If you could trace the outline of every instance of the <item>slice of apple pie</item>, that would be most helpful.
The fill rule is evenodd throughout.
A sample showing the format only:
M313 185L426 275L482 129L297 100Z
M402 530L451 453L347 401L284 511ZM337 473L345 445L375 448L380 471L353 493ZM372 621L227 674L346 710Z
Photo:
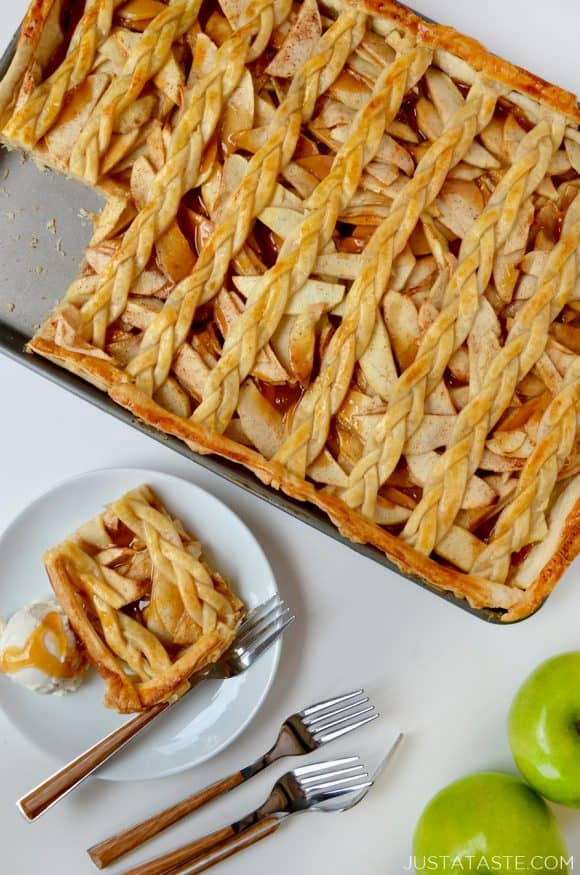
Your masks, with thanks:
M181 522L171 516L150 488L144 485L129 492L45 555L44 562L54 591L90 660L106 682L105 704L123 713L139 711L159 702L175 699L189 689L188 679L192 673L216 661L231 644L244 612L242 603L223 578L204 561L201 544L185 530Z
M79 276L30 344L30 349L92 382L143 421L182 439L196 452L216 453L249 467L263 482L322 509L346 537L378 547L405 573L512 620L528 615L542 602L580 548L580 452L578 436L580 393L580 112L574 96L488 53L480 44L445 27L427 23L393 0L350 3L339 0L39 0L31 6L12 65L0 90L0 123L2 140L107 195Z

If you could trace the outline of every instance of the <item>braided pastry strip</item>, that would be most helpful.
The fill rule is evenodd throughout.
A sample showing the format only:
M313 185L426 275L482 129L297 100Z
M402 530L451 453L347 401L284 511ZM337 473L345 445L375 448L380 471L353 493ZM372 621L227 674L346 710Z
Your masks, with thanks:
M244 72L248 49L249 33L245 31L235 34L218 49L213 70L192 88L190 104L172 135L167 160L155 177L148 203L139 213L125 234L122 245L101 276L98 289L80 310L81 329L86 336L91 332L94 345L103 348L107 328L125 309L130 289L135 279L146 267L156 241L162 236L176 216L183 195L196 184L204 150L218 123L224 105L239 83Z
M74 568L82 585L82 590L91 596L98 597L115 609L119 609L127 602L123 595L121 594L106 581L99 563L81 549L77 543L67 541L60 547L51 552L60 552Z
M386 126L396 117L406 93L422 77L432 58L431 49L420 47L407 51L379 76L371 97L364 108L356 115L347 138L335 157L330 173L320 182L307 202L308 213L302 221L285 239L275 265L263 275L260 291L235 322L225 341L221 358L208 376L204 389L204 397L192 417L193 421L221 432L225 429L237 405L240 385L252 369L257 352L270 340L284 313L289 299L301 288L313 269L318 254L332 237L338 216L356 192L365 166L375 156Z
M116 122L124 110L133 104L145 86L162 68L169 58L173 42L192 27L198 16L201 0L177 0L150 22L134 50L127 60L121 73L109 87L98 105L98 112L93 113L80 135L71 154L69 167L72 173L94 185L99 179L101 162L110 144Z
M243 5L237 27L251 30L254 34L254 38L248 54L248 63L256 60L267 48L273 30L286 19L292 9L292 0L281 2L277 5L263 2L263 0L251 0Z
M186 340L198 304L212 298L222 286L231 260L242 248L251 232L253 221L272 200L278 176L292 158L301 129L301 124L312 117L318 97L326 91L339 75L351 53L364 37L366 14L353 10L346 10L322 36L316 55L309 59L294 77L286 97L277 109L269 127L270 134L265 144L249 161L245 177L228 201L221 220L202 249L192 273L173 290L160 313L155 317L142 339L141 352L132 359L126 370L136 378L137 386L150 395L166 381L175 353Z
M143 518L142 507L133 505L128 513L132 521L132 528L136 526L140 527L156 572L151 591L150 605L147 609L147 622L150 613L160 618L163 625L174 639L175 620L180 620L172 616L173 601L172 591L177 586L183 607L201 630L204 625L204 606L198 595L198 583L208 589L213 589L211 579L204 566L195 560L189 574L179 564L169 559L167 553L170 544L173 548L177 557L183 551L181 541L171 522L163 514L146 522ZM207 631L216 626L216 616L214 611L212 616L206 616Z
M413 176L394 200L388 216L377 229L367 247L363 269L346 296L344 316L324 355L319 376L303 396L292 418L292 430L274 458L299 476L304 477L308 466L323 451L329 431L331 418L341 406L351 381L355 365L366 349L370 341L375 323L377 309L388 284L394 260L405 247L420 215L436 198L449 172L467 153L475 137L491 121L498 96L498 90L478 77L472 87L465 103L450 119L440 139L433 143L418 165Z
M124 0L96 0L84 14L80 20L73 35L67 56L51 76L39 85L26 103L14 114L5 127L5 135L25 148L33 148L38 142L52 127L61 111L66 95L85 81L91 71L98 50L108 37L111 30L114 11Z
M499 582L504 582L509 572L512 554L529 544L541 540L547 532L545 514L560 470L573 450L580 425L580 357L569 367L562 389L552 401L544 413L538 431L537 444L522 470L515 496L502 512L496 523L492 538L473 566L472 573Z
M97 596L92 596L92 602L99 618L108 647L119 657L143 680L151 679L160 674L171 666L171 661L164 647L152 632L132 618L112 608L108 603Z
M579 266L577 250L580 245L580 195L568 209L560 240L550 255L536 292L517 315L504 346L493 360L486 376L485 384L459 414L448 446L435 465L424 487L423 497L407 522L402 536L422 552L429 553L448 531L460 509L468 480L478 467L484 450L487 437L513 399L517 385L540 358L545 349L550 325L571 295L577 278Z
M83 595L91 601L100 619L107 644L115 654L125 660L140 677L145 679L170 666L171 661L163 646L149 630L118 610L125 602L118 592L108 585L98 564L76 544L72 542L66 542L63 546L51 552L60 552L72 566L81 583Z
M204 565L182 549L181 544L176 544L161 535L156 527L146 522L144 528L145 539L155 567L159 572L153 584L151 594L151 608L164 619L164 607L169 601L165 596L167 590L177 586L183 605L189 616L197 625L202 633L208 633L217 627L217 612L211 603L211 597L214 592L212 579ZM223 607L226 613L233 614L225 600ZM167 629L172 630L172 622L165 622Z
M233 622L234 612L231 603L216 590L211 576L204 564L183 548L179 533L171 519L145 502L130 495L111 505L111 509L131 530L136 532L148 546L154 567L161 577L177 586L185 608L190 616L201 628L203 635L213 631L218 627L218 615L222 622ZM151 601L155 601L155 589L157 581L153 580Z
M488 287L496 251L502 247L509 236L522 205L544 178L551 159L563 136L564 120L560 116L542 121L522 139L512 165L498 184L485 209L475 221L462 241L457 266L447 286L441 311L423 338L413 364L403 372L392 389L388 409L367 441L361 460L354 466L342 498L349 506L359 508L364 515L373 518L378 490L393 472L404 450L405 443L419 427L424 415L425 398L441 380L452 354L460 347L468 335L478 310L480 297Z

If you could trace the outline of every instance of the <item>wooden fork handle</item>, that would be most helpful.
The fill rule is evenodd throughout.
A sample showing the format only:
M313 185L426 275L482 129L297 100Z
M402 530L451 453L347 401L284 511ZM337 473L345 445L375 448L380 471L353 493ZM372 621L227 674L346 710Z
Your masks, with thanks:
M220 844L198 856L191 862L171 870L170 875L196 875L208 869L231 856L247 848L275 832L280 827L280 821L273 817L268 817L249 827L240 834Z
M88 853L95 865L99 868L104 868L181 819L217 797L227 792L242 783L247 777L240 771L219 781L188 797L176 804L154 815L146 820L110 837L88 849Z
M108 735L51 776L19 800L16 804L27 820L33 821L77 786L149 724L170 705L164 701L137 715Z
M202 838L126 871L123 875L183 875L201 872L274 832L280 826L280 821L274 817L266 817L239 832L231 825Z

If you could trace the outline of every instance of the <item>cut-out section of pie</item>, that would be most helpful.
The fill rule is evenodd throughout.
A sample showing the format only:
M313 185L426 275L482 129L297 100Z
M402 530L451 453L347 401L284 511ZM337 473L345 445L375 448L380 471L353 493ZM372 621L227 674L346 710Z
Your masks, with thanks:
M106 682L105 704L123 713L141 711L159 702L174 700L189 689L188 678L195 672L217 661L232 643L244 613L243 604L223 578L203 558L201 545L166 509L151 489L144 485L127 493L61 543L45 553L44 563L55 594L91 661Z
M248 467L266 484L323 509L347 538L376 545L403 572L512 620L528 615L543 601L580 548L580 453L578 435L580 332L580 113L574 96L488 53L480 44L446 27L428 24L392 0L352 4L331 0L221 0L93 0L47 0L31 7L12 66L0 88L0 120L2 141L103 192L107 196L79 276L30 344L30 349L90 381L143 421L184 441L197 452L218 454Z

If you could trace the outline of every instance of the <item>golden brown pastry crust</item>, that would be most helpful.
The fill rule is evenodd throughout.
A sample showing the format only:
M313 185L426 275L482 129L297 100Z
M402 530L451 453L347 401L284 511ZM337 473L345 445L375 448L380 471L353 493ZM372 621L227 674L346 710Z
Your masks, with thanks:
M457 572L418 552L403 541L355 512L334 495L316 489L313 484L289 474L283 466L267 460L256 452L221 435L214 434L172 414L128 382L124 373L93 358L72 353L38 336L29 343L30 349L82 376L104 389L114 401L154 428L185 441L193 451L203 454L215 454L242 465L253 472L261 482L295 499L313 504L326 513L342 535L357 543L372 545L385 554L402 573L415 579L425 585L438 588L468 602L473 609L493 608L504 612L497 616L503 622L514 622L529 616L537 610L553 589L566 569L580 553L580 503L575 506L574 513L567 518L557 551L549 560L534 583L527 592Z
M53 10L62 6L62 0L33 0L23 20L17 42L15 52L9 67L4 77L0 82L0 126L2 125L16 98L26 73L37 56L40 44L43 39L51 40L51 34L47 34L48 21ZM57 39L57 33L52 38Z
M188 679L194 673L216 662L232 642L244 612L242 603L217 572L211 572L199 554L199 547L178 521L172 519L149 487L141 485L112 504L105 513L85 524L68 538L45 554L44 563L54 592L93 665L106 681L105 704L123 713L140 711L160 702L177 698L189 689ZM132 608L136 608L141 617L138 621Z
M566 569L580 553L580 500L575 505L572 513L567 516L556 551L545 565L536 579L526 592L501 619L506 622L512 622L524 619L534 613L542 604L551 592Z
M387 17L399 23L406 29L415 34L420 43L448 51L465 61L476 71L481 72L515 90L523 92L538 102L565 114L580 124L580 109L575 95L508 61L493 54L474 38L461 33L452 27L427 21L394 0L347 0L354 5L366 9L372 13Z
M282 465L265 459L258 453L221 435L218 435L170 413L129 382L123 372L92 357L70 352L38 336L29 343L30 349L88 379L106 390L114 401L154 428L183 440L195 451L202 454L216 454L242 465L250 470L266 485L281 490L294 499L310 502L326 513L344 536L357 543L368 543L380 550L404 573L430 586L438 587L468 601L472 608L484 608L493 605L499 609L509 610L517 603L520 594L509 587L461 574L417 552L403 541L353 511L336 496L317 489L310 483L288 473ZM549 577L552 587L566 566L561 564ZM573 560L572 554L566 564Z
M291 473L280 462L268 460L258 452L189 419L172 414L134 385L130 376L111 361L59 346L46 331L31 341L29 349L77 373L108 393L112 399L152 426L186 441L190 447L201 453L215 453L246 466L263 482L299 500L313 503L329 516L342 534L354 541L371 544L383 552L402 571L423 582L465 598L473 608L493 608L504 612L500 618L505 621L520 619L534 611L549 593L567 566L580 551L578 507L567 519L556 551L527 591L458 571L423 554L408 543L371 521L328 490L316 488L313 483ZM574 126L580 122L580 111L573 95L489 53L480 43L447 27L428 23L392 0L373 2L351 4L395 23L416 38L417 45L455 56L468 65L473 80L477 72L498 83L509 101L510 89L534 101L540 118L544 109L564 114L568 124Z
M221 436L209 436L206 431L169 413L130 384L120 384L111 388L110 395L118 403L148 423L164 432L181 438L201 453L215 453L250 468L262 482L281 490L293 498L315 504L329 516L342 534L354 542L371 544L381 551L403 572L428 585L438 587L468 601L472 608L494 607L511 611L501 619L516 619L512 612L521 599L520 593L509 587L461 574L419 553L403 541L355 512L334 495L317 489L311 484L289 474L283 466L265 460L258 454ZM565 569L580 552L580 533L578 529L579 516L575 515L566 526L559 551L544 568L541 575L540 602L536 599L528 613L532 612L553 588Z

